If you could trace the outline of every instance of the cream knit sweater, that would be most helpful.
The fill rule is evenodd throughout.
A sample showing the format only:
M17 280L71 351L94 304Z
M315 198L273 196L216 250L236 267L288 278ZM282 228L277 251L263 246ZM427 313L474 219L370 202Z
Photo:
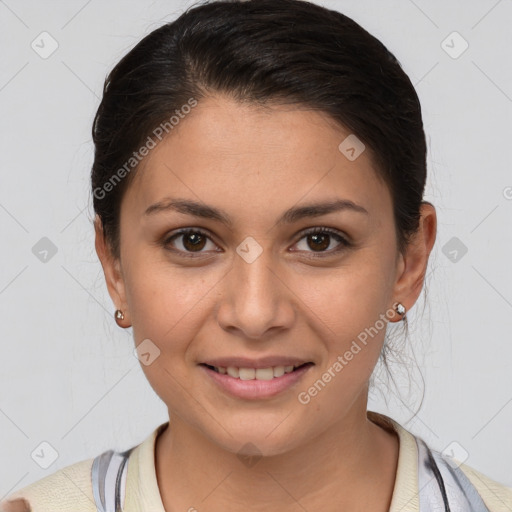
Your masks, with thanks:
M6 499L24 498L30 503L32 512L98 512L94 502L91 481L91 469L93 457L66 467L9 495ZM156 436L166 427L167 422L156 428L147 438L132 451L128 463L124 512L166 512L163 506L156 478L154 452ZM390 512L419 512L418 483L418 453L414 435L387 416L368 410L368 418L386 428L395 430L398 435L400 445L397 471ZM512 512L512 489L494 481L463 463L460 467L475 487L491 512Z

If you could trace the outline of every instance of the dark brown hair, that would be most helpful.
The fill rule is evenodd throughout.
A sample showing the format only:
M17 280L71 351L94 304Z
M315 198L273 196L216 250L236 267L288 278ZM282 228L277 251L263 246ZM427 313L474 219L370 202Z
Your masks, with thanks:
M273 103L291 103L324 112L363 141L373 158L377 174L388 186L392 196L398 248L402 253L410 236L417 230L426 179L426 145L419 100L413 86L397 60L382 43L344 14L301 0L239 0L235 1L214 1L192 7L175 20L160 27L143 38L111 71L105 81L102 100L95 116L92 131L95 153L91 176L94 210L101 219L106 239L115 257L119 257L119 218L121 199L139 167L134 155L151 137L154 141L155 129L181 112L184 107L212 93L222 93L242 101L258 104Z

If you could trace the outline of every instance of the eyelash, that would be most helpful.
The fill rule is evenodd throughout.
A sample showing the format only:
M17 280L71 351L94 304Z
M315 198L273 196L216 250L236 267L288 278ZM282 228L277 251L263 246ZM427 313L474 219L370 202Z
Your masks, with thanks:
M307 252L311 252L310 258L320 258L329 256L336 254L344 249L351 247L351 243L337 231L330 228L322 227L316 227L302 232L300 237L294 245L309 235L321 233L329 235L337 240L340 244L337 248L329 251L321 251L316 253L313 251L305 251ZM185 228L163 239L162 246L166 249L186 258L195 258L200 257L201 252L196 253L189 251L183 251L169 247L172 240L182 235L199 234L206 237L212 241L209 233L199 228ZM295 252L302 252L300 251L292 251Z

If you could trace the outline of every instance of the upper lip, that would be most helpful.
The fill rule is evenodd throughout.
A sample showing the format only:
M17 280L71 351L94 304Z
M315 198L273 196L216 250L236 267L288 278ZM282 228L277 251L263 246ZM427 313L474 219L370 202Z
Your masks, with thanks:
M244 357L237 357L215 358L203 361L202 364L205 364L216 367L224 367L253 368L257 369L281 366L299 366L305 363L312 362L307 360L286 356L269 356L257 359L253 359Z

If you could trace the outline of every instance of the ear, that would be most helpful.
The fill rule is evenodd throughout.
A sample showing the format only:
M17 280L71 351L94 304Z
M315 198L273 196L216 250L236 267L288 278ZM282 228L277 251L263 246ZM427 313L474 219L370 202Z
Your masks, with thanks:
M124 328L129 326L125 286L120 260L112 255L110 247L107 243L104 234L102 222L100 217L97 214L94 221L95 235L95 245L96 251L102 266L109 294L113 302L116 309L120 309L124 315L124 320L116 320L119 325Z
M395 300L402 303L408 310L412 308L419 296L423 287L429 256L435 242L437 230L437 220L435 207L430 202L423 202L421 206L421 216L418 230L411 240L404 254L400 254L398 260L398 268L397 279L394 289L394 296Z

